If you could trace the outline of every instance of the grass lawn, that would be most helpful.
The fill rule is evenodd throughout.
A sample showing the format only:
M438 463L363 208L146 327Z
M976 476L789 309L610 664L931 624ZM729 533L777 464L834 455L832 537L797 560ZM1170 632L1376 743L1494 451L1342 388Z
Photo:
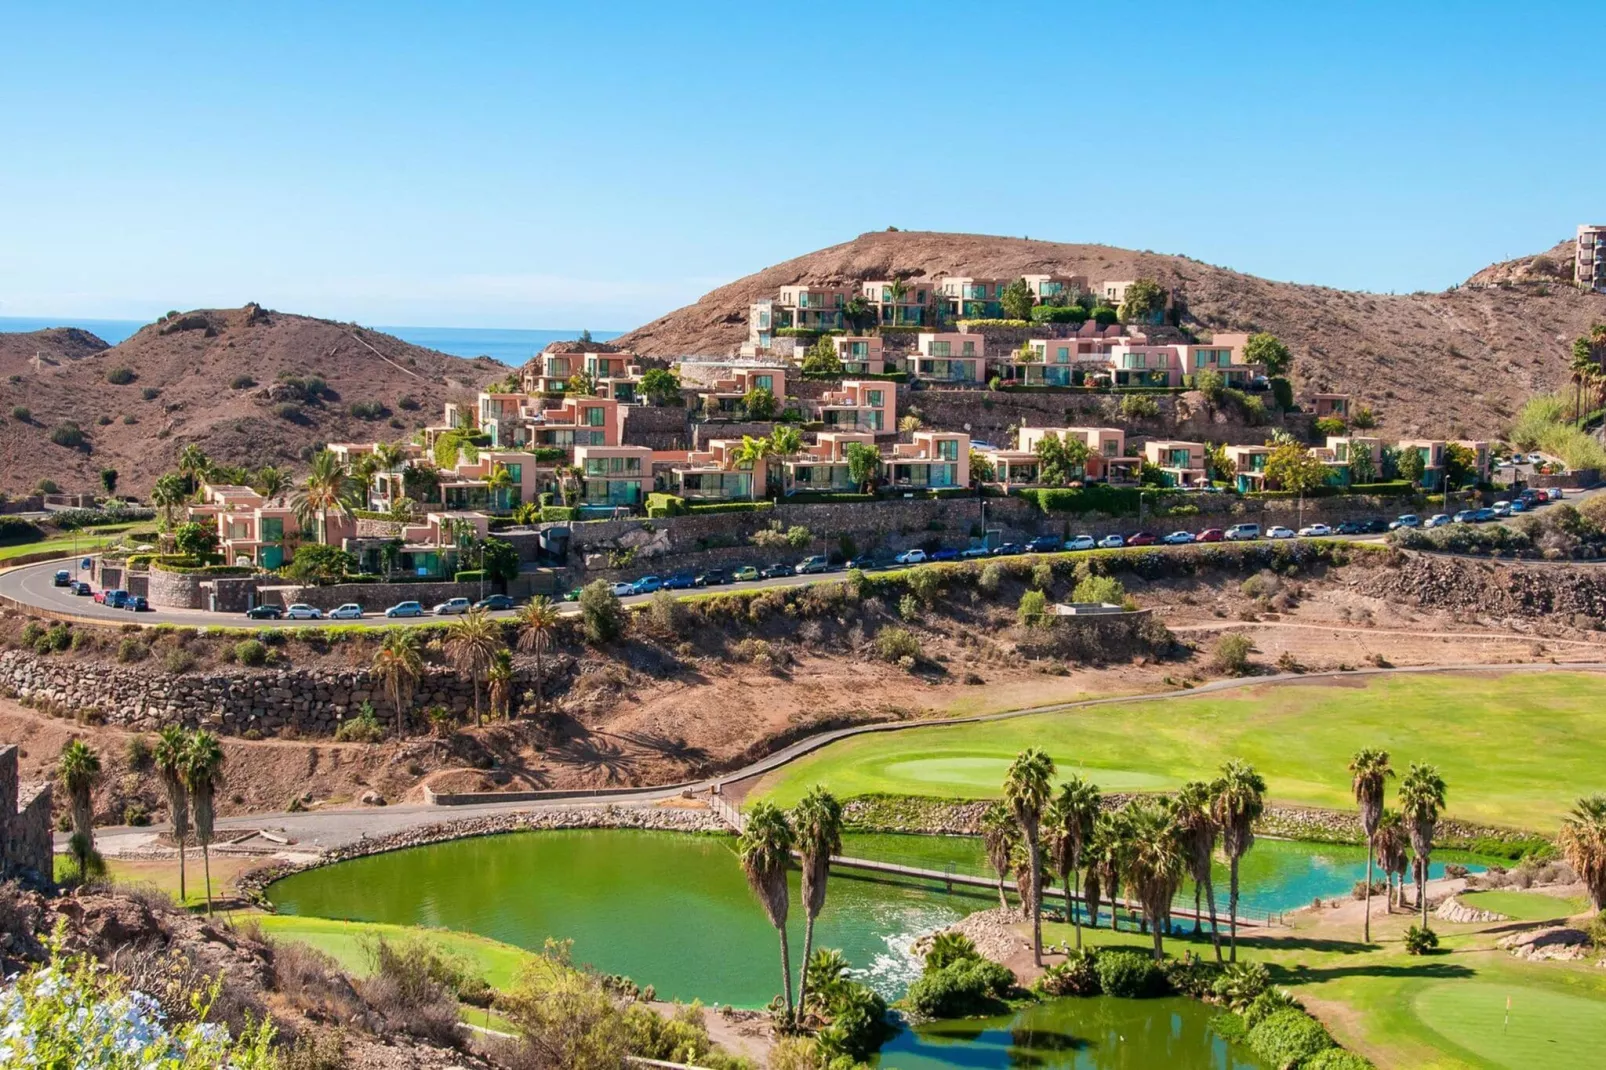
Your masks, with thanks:
M1588 911L1588 903L1582 896L1565 898L1536 892L1501 890L1462 893L1457 897L1459 901L1472 908L1498 913L1517 920L1536 921L1567 918Z
M79 552L87 553L115 543L119 535L136 527L138 523L126 523L101 526L79 532L76 539L70 534L32 542L4 546L0 546L0 564L21 557L49 551L70 552L77 548ZM148 525L154 521L144 521Z
M1347 762L1361 746L1387 747L1398 771L1413 761L1435 762L1447 782L1449 816L1551 832L1578 796L1606 789L1598 752L1606 739L1606 675L1576 672L1516 674L1403 675L1256 687L1228 693L1148 699L978 724L934 726L860 736L833 744L763 777L751 796L791 805L813 784L821 783L843 797L875 792L961 798L997 795L1008 764L1020 750L1033 745L1047 749L1063 773L1077 770L1107 790L1171 790L1189 778L1209 776L1230 756L1247 760L1266 776L1271 801L1352 810Z
M349 973L362 977L370 971L371 965L366 948L367 943L381 936L390 941L425 940L446 953L464 960L495 989L510 989L522 966L534 957L521 948L468 933L375 923L354 922L288 915L264 915L248 916L260 925L263 932L277 940L301 942L330 955Z

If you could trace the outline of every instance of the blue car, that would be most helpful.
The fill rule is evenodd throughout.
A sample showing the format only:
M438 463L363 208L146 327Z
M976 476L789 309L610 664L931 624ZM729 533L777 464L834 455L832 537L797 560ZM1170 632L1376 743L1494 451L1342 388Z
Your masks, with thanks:
M959 551L951 548L941 548L929 554L929 560L934 562L949 561L953 561L959 559L960 555Z
M1048 536L1031 539L1026 545L1027 552L1038 553L1056 552L1062 550L1062 542L1058 537Z
M637 595L654 593L664 586L664 581L656 576L651 575L640 578L631 585L631 592Z
M674 590L693 589L696 585L696 573L682 571L673 574L662 583L662 589Z
M150 607L145 596L129 595L126 600L122 603L121 607L130 611L137 612L150 611Z

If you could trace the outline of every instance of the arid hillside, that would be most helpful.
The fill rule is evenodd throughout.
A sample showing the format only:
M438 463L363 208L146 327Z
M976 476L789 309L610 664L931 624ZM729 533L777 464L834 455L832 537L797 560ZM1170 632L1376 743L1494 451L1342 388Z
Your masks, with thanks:
M353 325L270 311L251 305L241 309L195 311L151 324L114 348L84 331L61 329L22 334L0 334L0 491L20 492L49 477L65 491L98 490L101 469L116 468L121 492L144 493L186 443L197 442L216 460L234 465L298 464L313 447L331 441L395 440L410 437L415 429L439 418L443 401L471 398L474 391L506 374L506 368L487 358L466 361ZM85 436L82 445L60 445L52 435L74 423Z
M1108 247L989 236L919 232L876 232L765 269L712 291L698 301L627 334L616 343L654 357L730 353L746 337L748 304L784 284L902 277L928 280L944 273L1003 277L1033 272L1078 273L1093 282L1149 276L1183 292L1184 324L1199 330L1268 330L1283 338L1296 353L1294 380L1301 395L1330 390L1353 392L1378 410L1385 434L1498 434L1525 398L1565 381L1571 341L1596 321L1606 320L1606 298L1575 291L1560 278L1570 272L1573 242L1565 241L1544 255L1486 269L1458 288L1438 293L1386 295L1276 282L1180 257Z

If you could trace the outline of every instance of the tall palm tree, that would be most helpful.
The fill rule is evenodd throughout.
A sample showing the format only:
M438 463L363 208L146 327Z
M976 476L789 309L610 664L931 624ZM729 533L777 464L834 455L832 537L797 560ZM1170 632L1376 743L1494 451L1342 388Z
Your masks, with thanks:
M1156 962L1163 960L1163 933L1168 923L1171 903L1181 885L1189 855L1171 801L1163 798L1138 798L1127 807L1130 846L1125 861L1127 883L1137 897L1153 937L1153 956Z
M441 645L457 669L470 677L473 691L476 726L481 726L483 722L480 694L481 683L486 677L497 653L502 647L499 624L491 618L485 610L477 607L470 609L449 626Z
M522 606L517 614L518 646L520 650L534 655L536 664L535 696L536 700L536 716L541 716L544 711L544 658L553 643L560 618L557 606L545 596L537 595Z
M399 467L405 459L406 453L405 447L399 443L378 443L375 448L374 453L382 471L392 471Z
M322 450L314 455L308 476L290 500L301 527L315 526L317 541L325 543L327 535L327 517L330 512L346 514L350 497L350 480L335 454L327 450Z
M182 448L178 456L177 470L187 483L187 491L193 491L205 479L212 466L209 457L197 443L190 443Z
M189 740L184 770L185 783L191 802L197 840L202 849L208 915L212 913L212 902L209 863L209 848L214 832L216 792L223 786L223 768L225 759L218 738L208 731L198 729Z
M152 504L162 510L165 528L172 528L174 510L186 502L189 495L182 477L175 473L169 472L158 478L152 488L151 497Z
M1407 773L1400 783L1399 798L1403 820L1415 858L1415 876L1422 927L1427 928L1427 907L1425 887L1436 825L1446 801L1446 784L1433 765L1412 762Z
M385 630L373 659L372 667L383 683L395 711L397 737L403 736L414 692L424 673L424 665L416 633L410 629L397 628Z
M367 508L370 503L370 497L375 475L380 469L380 463L375 455L371 453L359 454L350 464L348 472L348 486L350 498L361 508Z
M271 465L264 465L256 471L252 483L253 488L266 499L271 501L282 496L290 483L290 476L284 469Z
M513 676L513 669L510 651L505 647L496 651L487 674L490 712L493 718L509 719Z
M1389 755L1386 750L1363 748L1354 755L1349 766L1352 777L1352 788L1368 844L1367 865L1364 899L1363 939L1370 943L1370 905L1373 857L1375 850L1375 838L1383 807L1386 781L1395 775L1389 762Z
M840 804L830 793L816 785L802 799L792 813L792 822L801 859L801 892L805 915L805 934L803 956L805 967L798 991L798 1008L801 1016L806 1005L809 980L807 966L812 960L815 921L825 902L831 857L841 852L842 812Z
M770 453L784 462L791 459L803 451L804 445L801 432L795 426L782 424L775 427L770 434ZM777 469L781 474L781 484L779 488L784 494L786 489L784 485L784 466Z
M510 508L510 494L515 485L507 466L498 462L492 462L484 481L490 496L493 509L504 510Z
M1044 750L1033 747L1020 753L1009 768L1003 786L1005 800L1022 831L1026 849L1030 889L1028 902L1033 924L1033 946L1034 964L1041 967L1041 871L1039 832L1043 811L1051 797L1055 772L1054 763Z
M180 903L186 902L185 844L190 830L190 803L184 773L187 762L188 737L181 725L171 724L160 730L157 742L152 751L153 764L166 800L173 837L177 846L180 875Z
M1403 908L1404 877L1408 868L1408 841L1400 814L1385 808L1381 813L1375 837L1374 848L1378 864L1384 871L1389 890L1387 905L1391 913L1396 903Z
M738 846L739 857L748 885L763 907L770 922L779 935L786 1018L789 1022L794 1015L786 923L789 910L787 868L795 836L783 811L766 801L755 805L749 813Z
M1237 759L1231 759L1222 767L1221 775L1213 785L1212 815L1222 834L1223 847L1229 862L1229 891L1230 961L1236 962L1236 935L1239 898L1239 864L1242 857L1254 844L1253 823L1264 811L1265 780L1250 765Z
M57 774L69 802L73 832L70 845L76 860L80 879L87 879L89 861L94 851L93 812L93 791L100 778L102 769L99 755L81 740L73 739L64 746L58 758Z
M767 437L755 438L744 434L741 444L734 453L734 462L740 468L748 469L756 472L760 464L773 452L771 439Z
M1561 826L1558 841L1564 858L1584 882L1593 907L1597 912L1606 907L1606 795L1596 794L1579 799Z
M902 304L908 293L908 288L904 280L895 278L891 283L889 290L893 305L891 322L896 323L898 319L898 306Z
M1195 886L1195 911L1194 934L1199 935L1202 925L1201 892L1207 901L1211 923L1211 934L1217 961L1222 957L1214 901L1212 865L1216 842L1220 831L1213 814L1212 786L1202 781L1190 781L1181 788L1176 798L1175 815L1185 852L1188 872Z
M1090 850L1092 860L1087 880L1093 911L1093 927L1097 928L1097 891L1102 888L1110 904L1112 932L1118 929L1118 903L1128 847L1129 824L1127 812L1123 809L1119 811L1103 811L1096 818Z
M1081 878L1082 856L1092 837L1094 822L1100 809L1101 797L1096 785L1073 773L1061 785L1047 812L1047 817L1054 868L1065 886L1066 913L1074 928L1077 948L1082 946L1081 920L1076 908L1081 897Z
M997 885L1001 909L1007 911L1009 907L1005 889L1005 881L1012 868L1012 856L1019 839L1019 828L1006 805L999 801L989 805L983 813L980 824L984 849L990 864L997 876Z

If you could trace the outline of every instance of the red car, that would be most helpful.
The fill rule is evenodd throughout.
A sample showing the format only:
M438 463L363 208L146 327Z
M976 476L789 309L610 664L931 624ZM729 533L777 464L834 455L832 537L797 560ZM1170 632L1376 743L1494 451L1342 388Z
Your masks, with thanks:
M1154 534L1147 532L1136 532L1126 538L1125 542L1127 546L1145 546L1157 544L1158 539Z
M1197 542L1220 542L1224 541L1224 531L1221 529L1211 528L1203 531L1198 534L1195 540Z

